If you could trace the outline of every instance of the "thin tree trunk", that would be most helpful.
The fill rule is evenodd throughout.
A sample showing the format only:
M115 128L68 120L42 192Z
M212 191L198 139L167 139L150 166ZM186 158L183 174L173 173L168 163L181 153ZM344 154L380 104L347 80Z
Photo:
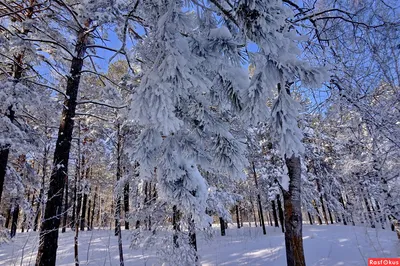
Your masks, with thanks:
M61 120L57 139L55 147L53 164L54 166L50 179L47 201L44 218L41 225L40 236L40 240L36 262L36 266L56 266L56 257L58 245L58 239L60 220L60 214L62 207L63 189L65 185L65 176L67 176L69 156L71 145L77 101L80 79L82 70L88 35L89 19L83 29L79 29L77 41L75 45L76 54L72 59L72 61L69 75L67 75L67 86L66 93L67 97L64 102Z
M272 216L271 212L268 212L268 217L269 223L272 228L273 224L273 216L272 218L273 214Z
M88 199L88 192L87 194L88 187L87 189L88 184L90 168L88 167L87 166L85 178L86 179L85 186L83 189L83 196L82 211L80 225L80 230L83 231L85 230L86 220L87 207Z
M236 215L237 228L239 229L241 228L240 223L239 210L239 206L237 205L235 205Z
M197 265L198 260L197 251L197 244L196 237L195 224L194 219L191 217L188 218L188 222L189 240L189 244L193 249L196 255L195 256L195 262Z
M257 223L255 208L251 197L250 196L250 200L251 208L253 213L255 225L256 228L258 226Z
M225 231L225 222L223 218L221 217L219 217L220 224L220 228L221 236L225 236L226 232Z
M307 211L310 225L313 225L313 220L311 215L309 211L308 213Z
M178 237L178 233L180 230L180 225L179 221L180 219L180 215L179 210L178 210L176 205L174 205L173 208L173 213L172 220L174 233L173 236L173 240L174 246L175 248L179 248Z
M287 261L287 265L292 266L306 266L305 262L303 245L302 234L302 223L301 200L301 162L299 157L293 155L289 158L285 158L287 169L288 167L289 183L289 190L283 192L285 215L285 240Z
M64 197L64 209L63 218L62 233L64 233L66 232L67 222L67 218L69 206L68 201L68 176L66 176L65 185L64 192L65 190Z
M0 204L3 190L4 183L6 172L7 165L9 153L9 145L5 145L7 146L0 146Z
M14 208L12 214L12 221L11 225L10 236L11 238L15 237L17 229L19 214L19 205L15 200L14 204Z
M274 221L275 227L279 227L277 214L275 205L275 201L273 200L272 199L271 204L273 217Z
M253 162L252 161L253 173L255 181L257 192L258 209L260 216L260 222L263 230L263 234L266 235L266 229L264 221L263 211L262 206L260 194L258 190L258 184L256 171L255 167L255 163Z
M88 203L87 219L87 230L90 231L91 231L91 227L90 224L92 211L91 207L92 209L92 201L90 197L89 196Z
M129 182L127 181L124 187L124 204L125 222L125 230L129 230L129 219L128 221L129 215Z
M281 195L277 195L277 201L278 213L281 226L281 230L283 234L285 232L285 228L284 213L282 207L280 196Z
M75 182L74 193L74 197L75 201L74 203L75 209L73 222L74 224L74 233L75 231L74 240L74 258L75 266L79 266L79 248L78 244L79 228L80 215L81 201L80 187L81 183L81 171L80 167L82 162L82 167L84 170L84 161L85 159L83 155L81 158L81 150L80 146L81 140L81 124L79 120L78 127L78 158L76 164ZM81 159L82 157L82 161L81 163Z

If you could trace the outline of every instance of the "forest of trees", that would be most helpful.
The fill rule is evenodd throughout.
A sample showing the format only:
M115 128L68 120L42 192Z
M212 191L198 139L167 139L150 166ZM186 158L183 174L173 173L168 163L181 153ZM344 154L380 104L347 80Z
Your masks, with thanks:
M75 266L79 265L79 231L105 229L112 230L119 242L120 265L124 265L121 233L132 235L132 247L157 245L161 259L170 265L198 265L196 234L206 232L212 223L219 223L222 236L231 222L240 229L245 221L252 223L266 234L266 224L279 227L285 237L287 265L305 266L301 224L341 224L352 226L360 224L395 231L400 240L400 182L400 5L396 0L46 0L0 0L0 242L6 242L20 232L37 231L40 235L36 260L36 266L56 266L58 235L73 230L75 235Z

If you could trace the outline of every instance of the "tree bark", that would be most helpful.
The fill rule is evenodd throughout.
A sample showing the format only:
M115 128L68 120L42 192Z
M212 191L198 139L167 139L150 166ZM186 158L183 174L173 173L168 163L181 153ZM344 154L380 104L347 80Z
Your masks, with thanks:
M6 146L0 147L0 204L2 195L4 182L6 173L8 159L9 153L9 147L8 145Z
M14 208L12 214L12 221L11 225L10 236L11 238L15 237L17 229L19 214L19 205L15 200L14 204Z
M309 211L308 213L307 211L310 225L313 225L313 220L311 215Z
M85 225L87 225L86 216L87 208L88 196L87 189L88 191L87 185L88 187L89 174L90 168L88 167L87 166L85 178L86 179L85 186L83 190L83 196L82 211L80 223L80 230L83 231L85 230Z
M279 227L277 214L275 205L275 201L273 200L272 199L271 203L273 218L275 226L275 227Z
M173 212L172 221L174 233L173 236L173 240L174 246L175 248L179 248L178 237L178 233L180 230L180 215L179 210L178 210L176 205L174 205L173 208Z
M197 265L198 260L197 251L197 244L196 237L195 224L194 219L191 217L188 218L188 222L189 240L189 244L193 249L196 255L195 256L195 262Z
M284 213L282 207L280 196L281 195L277 195L277 202L279 218L281 226L282 233L286 232L285 231L285 230Z
M129 219L128 221L129 215L129 182L127 181L124 187L124 204L125 222L125 230L129 230Z
M239 206L237 205L235 205L236 214L237 228L239 229L241 228L240 223L239 210Z
M70 73L67 77L67 84L66 93L67 97L64 101L62 115L55 147L53 163L54 167L50 178L48 194L44 217L40 231L40 240L36 262L36 266L56 266L56 257L58 245L58 239L60 220L60 214L62 207L63 189L65 185L65 176L67 176L69 156L71 145L75 114L76 112L77 98L79 87L81 74L88 35L87 31L90 23L88 21L83 29L79 29L77 41L75 45L76 54L72 59Z
M255 167L255 163L253 162L252 161L253 173L255 181L257 192L258 209L260 216L260 222L263 230L263 234L266 235L266 229L264 219L262 206L260 194L258 190L258 186L257 175Z
M65 185L64 192L65 190L64 197L64 209L63 218L62 233L64 233L66 232L67 222L68 210L69 206L68 201L68 176L66 176Z
M225 228L226 230L225 226L225 222L223 218L221 217L219 217L220 224L220 228L221 236L225 236L226 233Z
M287 266L306 266L305 261L302 236L302 224L301 201L301 162L299 157L293 155L289 158L285 158L286 165L288 169L289 180L289 190L287 191L283 190L284 205L285 213L285 239L287 262Z

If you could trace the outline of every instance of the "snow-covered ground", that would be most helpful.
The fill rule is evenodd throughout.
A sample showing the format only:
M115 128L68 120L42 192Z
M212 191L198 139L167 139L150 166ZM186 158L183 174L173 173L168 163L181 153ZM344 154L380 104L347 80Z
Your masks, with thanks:
M400 244L395 233L389 230L374 229L362 227L335 225L310 226L305 224L303 228L305 254L308 265L330 265L356 266L367 265L368 257L400 257ZM215 228L216 236L211 240L205 240L199 233L198 248L202 265L212 266L217 265L257 265L282 266L286 265L284 238L279 228L268 227L266 236L262 235L261 227L245 227L238 230L232 226L224 237L218 236L218 228ZM80 259L81 265L119 265L117 241L112 230L95 230L90 232L80 232ZM37 233L19 233L11 243L0 245L0 265L34 265L37 247ZM128 231L123 231L125 265L129 266L152 265L162 265L155 256L155 251L134 250L129 248L130 236ZM60 235L57 259L57 265L64 266L73 265L73 232L68 232Z

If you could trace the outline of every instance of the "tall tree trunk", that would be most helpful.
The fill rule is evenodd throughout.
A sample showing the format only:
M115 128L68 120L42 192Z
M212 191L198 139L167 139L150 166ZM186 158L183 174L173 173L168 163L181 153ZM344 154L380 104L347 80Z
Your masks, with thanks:
M0 204L2 195L4 182L6 173L6 169L8 160L9 152L9 145L5 145L7 146L0 146Z
M236 215L237 227L239 230L241 226L240 225L239 209L239 206L237 205L235 205Z
M266 229L264 221L263 211L262 206L261 199L258 186L257 175L255 167L255 165L254 160L252 163L254 179L255 179L255 183L257 191L257 193L258 209L260 216L260 222L263 230L263 234L266 235Z
M91 231L91 227L90 224L92 211L91 207L92 209L92 201L90 196L88 200L88 205L87 220L87 230L90 231Z
M221 217L219 217L220 225L221 236L225 236L226 232L225 234L225 228L226 230L225 226L225 222L223 218Z
M85 230L85 225L87 224L86 219L87 208L88 196L88 187L89 173L90 169L91 168L87 167L85 176L86 182L84 182L83 194L82 211L80 225L80 230L83 231Z
M44 198L45 184L47 169L47 160L49 149L45 143L44 149L42 167L42 176L41 185L40 189L38 202L36 212L36 214L34 226L34 231L37 231L37 228L39 224L40 217L44 215L44 204ZM45 122L45 133L47 136L47 119Z
M72 138L79 86L88 36L88 29L90 22L87 20L85 27L79 30L77 41L75 45L76 54L72 59L72 61L69 75L67 75L67 84L66 93L67 97L64 101L62 115L55 147L53 163L54 167L50 178L48 194L44 217L41 227L39 240L40 239L36 262L36 266L56 266L56 257L58 245L58 239L60 220L60 214L62 207L63 189L65 185L65 176L67 176L69 156Z
M127 181L124 187L124 204L125 222L125 230L129 230L129 219L128 221L129 215L129 182Z
M275 205L275 201L273 200L272 199L271 204L273 217L274 221L275 227L279 227L277 214Z
M305 261L302 236L302 223L301 200L301 162L299 157L293 155L289 158L285 158L286 165L288 169L289 181L289 190L287 191L283 190L284 205L285 213L285 240L287 261L287 265L292 266L305 266Z
M15 237L17 229L19 214L19 205L15 199L14 206L12 213L12 220L11 225L10 236L11 238Z
M341 195L340 194L339 201L341 204L344 210L346 210L346 205L345 207L343 196ZM345 225L347 225L346 217L345 216L343 212L342 214L342 218L344 226Z
M67 222L68 211L69 207L68 200L68 176L66 176L64 192L64 209L63 218L62 233L64 233L66 232Z
M123 250L122 245L121 221L121 196L119 191L116 191L116 196L115 217L115 224L116 222L115 234L118 238L119 258L120 262L120 266L124 266ZM116 174L117 182L119 182L121 178L121 166L122 144L122 140L120 130L120 125L118 122L117 127L117 172Z
M278 213L281 226L282 233L286 232L285 231L285 230L284 213L282 207L280 196L281 195L277 195L277 201Z

